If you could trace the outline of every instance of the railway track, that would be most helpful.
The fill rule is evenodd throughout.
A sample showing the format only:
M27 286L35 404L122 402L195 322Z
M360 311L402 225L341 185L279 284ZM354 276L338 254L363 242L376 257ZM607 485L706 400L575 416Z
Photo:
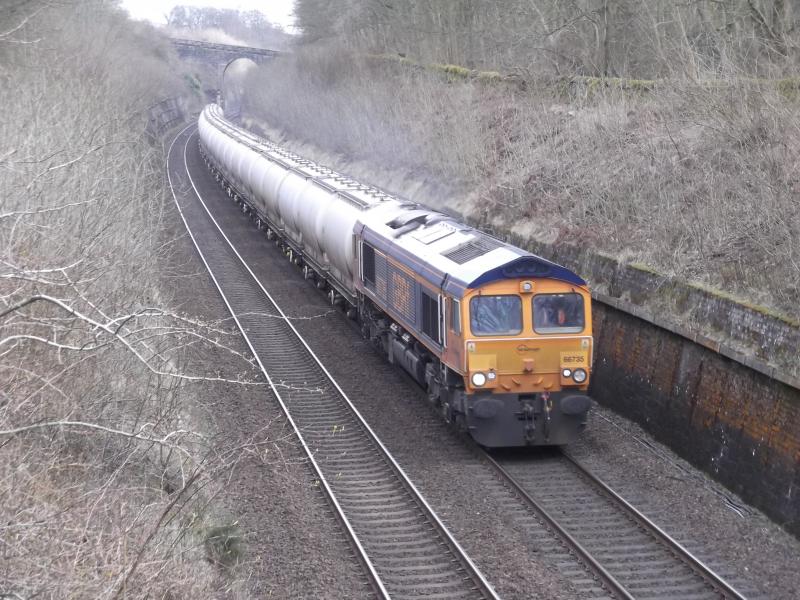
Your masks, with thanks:
M583 564L591 570L602 584L603 590L591 582L586 597L604 597L608 591L614 597L629 600L704 600L711 599L744 600L743 596L711 569L565 452L552 451L534 459L496 452L494 457L484 454L485 458L522 501L563 540ZM574 573L580 582L586 583L584 571L579 570Z
M186 159L187 147L197 139L189 126L177 136L170 147L168 157L168 175L178 209L199 254L287 418L296 431L299 440L377 595L384 598L497 598L495 592L398 465L257 278L214 219L192 177Z

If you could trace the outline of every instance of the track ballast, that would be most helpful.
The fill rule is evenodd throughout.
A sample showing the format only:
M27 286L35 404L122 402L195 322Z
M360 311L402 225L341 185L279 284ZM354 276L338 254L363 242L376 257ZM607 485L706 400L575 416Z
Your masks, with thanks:
M534 459L501 453L485 457L517 494L569 546L584 565L593 570L605 589L617 598L644 600L744 600L743 596L721 577L657 526L567 453L553 450ZM596 588L588 597L604 597L604 592Z

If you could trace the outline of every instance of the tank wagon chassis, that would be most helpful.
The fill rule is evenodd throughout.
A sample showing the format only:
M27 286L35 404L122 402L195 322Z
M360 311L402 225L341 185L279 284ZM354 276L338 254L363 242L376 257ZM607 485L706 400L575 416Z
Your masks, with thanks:
M276 147L223 120L217 106L210 106L201 114L199 149L204 162L222 188L318 289L326 293L329 302L359 324L363 336L425 389L429 400L449 423L485 447L565 444L585 428L590 401L586 393L592 357L590 298L584 282L568 270L528 254L420 206L401 201ZM523 316L522 301L534 304L532 287L553 292L544 296L572 296L580 300L580 328L550 331L557 334L542 342L551 358L543 357L538 340L520 337L524 327L534 332L533 317ZM478 305L493 302L502 308L503 298L521 298L517 324L498 325L497 307L488 313L487 322L510 331L474 341L466 335L467 323L476 328L464 309L477 289ZM426 251L448 235L455 247L443 256L415 255L413 244ZM280 205L280 218L252 198L275 197ZM532 365L541 358L552 363L544 376ZM312 233L298 234L301 222L314 224ZM267 158L256 166L252 156ZM266 171L263 179L256 167ZM453 275L460 271L463 282ZM296 219L291 227L285 219ZM298 175L289 181L287 173Z

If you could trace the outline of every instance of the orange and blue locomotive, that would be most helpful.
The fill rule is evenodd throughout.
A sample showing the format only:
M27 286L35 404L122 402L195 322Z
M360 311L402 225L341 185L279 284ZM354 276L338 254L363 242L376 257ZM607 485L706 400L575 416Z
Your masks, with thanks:
M231 124L215 104L206 108L198 119L202 153L232 196L245 204L270 237L276 236L292 260L327 293L332 303L343 306L350 316L360 321L363 334L426 389L430 400L438 405L444 417L486 447L567 444L585 428L591 403L587 393L591 372L593 346L590 293L585 282L570 270L498 240L445 215L402 200L299 157Z

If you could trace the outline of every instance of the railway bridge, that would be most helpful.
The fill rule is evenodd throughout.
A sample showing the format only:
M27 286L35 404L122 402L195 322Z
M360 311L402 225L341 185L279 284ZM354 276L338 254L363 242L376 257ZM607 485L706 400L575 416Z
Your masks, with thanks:
M179 57L184 60L202 64L216 69L216 89L221 90L226 70L234 61L244 58L249 59L258 64L262 64L278 56L280 52L273 50L261 48L223 44L184 39L172 38L171 42Z

